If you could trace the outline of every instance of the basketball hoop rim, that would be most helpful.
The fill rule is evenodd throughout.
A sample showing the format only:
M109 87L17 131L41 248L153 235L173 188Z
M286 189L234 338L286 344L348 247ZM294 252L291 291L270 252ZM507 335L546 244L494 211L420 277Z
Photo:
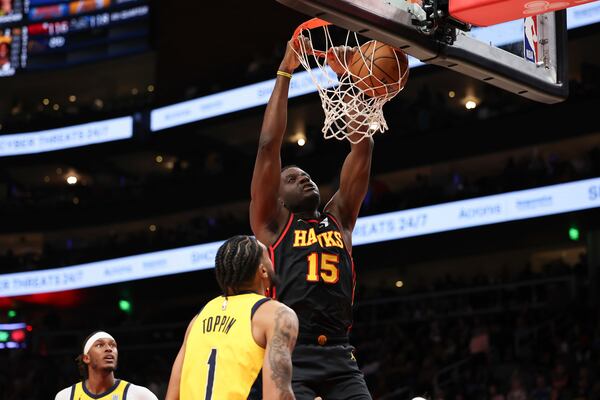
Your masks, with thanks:
M295 30L292 39L297 40L303 30L310 30L321 27L332 26L333 24L322 19L318 18L313 18L300 24ZM326 52L319 50L312 49L314 51L311 53L318 57L326 57ZM393 48L397 51L404 53L404 51L398 47L390 45L384 42L378 41L381 43L383 43Z
M316 28L332 25L331 23L326 21L319 18L313 18L306 21L298 26L294 32L293 37L294 40L297 40L303 30L310 30ZM313 49L312 55L313 54L318 57L326 57L326 52L319 50Z
M383 114L383 105L393 98L403 89L408 71L408 61L404 52L393 46L387 46L397 51L395 56L399 71L403 71L396 85L387 84L380 80L365 83L376 93L370 96L358 83L362 82L367 78L356 75L350 68L351 63L347 58L347 49L353 49L352 59L359 55L365 64L363 49L367 43L357 37L361 34L348 29L344 40L337 38L344 43L336 46L328 28L335 25L320 18L312 18L297 26L290 41L291 48L317 88L323 107L325 118L322 130L325 139L334 138L339 140L346 139L356 144L366 137L371 137L377 132L389 130ZM312 37L320 33L324 36L323 50L313 49ZM339 70L332 71L333 56L339 61ZM404 57L405 65L400 67L400 53ZM365 125L365 121L370 125L365 130L356 128ZM368 76L372 74L371 67L367 66ZM371 38L370 42L386 44ZM338 77L334 79L330 72L335 72ZM377 90L385 88L385 95ZM355 133L360 133L359 137L350 137ZM377 47L369 45L373 52ZM387 90L390 86L392 91Z

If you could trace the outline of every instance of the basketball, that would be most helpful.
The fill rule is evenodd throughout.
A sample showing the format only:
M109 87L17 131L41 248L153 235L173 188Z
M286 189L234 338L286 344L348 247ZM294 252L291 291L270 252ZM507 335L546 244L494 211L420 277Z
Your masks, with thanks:
M372 97L393 96L404 87L408 77L408 61L407 57L403 52L383 43L373 40L362 45L353 57L349 69L355 84L369 96Z

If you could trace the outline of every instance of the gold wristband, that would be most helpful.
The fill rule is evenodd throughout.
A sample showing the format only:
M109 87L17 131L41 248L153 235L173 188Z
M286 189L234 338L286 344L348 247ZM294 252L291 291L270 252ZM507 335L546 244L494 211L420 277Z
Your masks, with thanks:
M289 73L284 71L278 70L277 73L277 75L289 78L290 79L292 78L292 74Z

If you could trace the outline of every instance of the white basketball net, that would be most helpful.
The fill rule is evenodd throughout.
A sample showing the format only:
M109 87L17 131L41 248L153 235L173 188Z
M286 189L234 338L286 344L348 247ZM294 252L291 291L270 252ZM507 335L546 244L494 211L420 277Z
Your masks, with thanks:
M408 66L403 66L396 55L400 76L397 84L383 84L379 86L374 86L371 77L373 69L373 54L365 55L361 49L361 43L356 32L347 31L344 47L337 46L333 42L326 22L322 21L325 25L319 25L323 31L325 46L324 50L312 49L313 33L309 27L305 27L308 23L300 26L296 33L305 37L309 41L299 40L299 51L295 51L302 65L308 73L318 90L325 116L324 125L322 131L326 139L333 138L340 140L347 139L353 143L358 143L366 137L371 137L377 132L385 132L388 127L382 111L383 105L393 98L403 89L408 73ZM350 48L355 48L357 53L362 57L365 66L369 69L369 73L361 78L351 72L349 67L351 63L346 61L350 56L351 52ZM343 68L345 72L338 78L335 73L330 67L326 55L331 54ZM367 91L376 95L370 96L356 84L366 81ZM370 46L369 51L374 53L376 46ZM336 46L341 50L332 51Z

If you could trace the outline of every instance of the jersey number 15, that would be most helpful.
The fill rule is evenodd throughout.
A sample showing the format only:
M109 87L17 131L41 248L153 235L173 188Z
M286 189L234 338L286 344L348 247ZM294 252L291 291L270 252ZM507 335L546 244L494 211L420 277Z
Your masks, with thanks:
M335 254L321 253L312 252L314 253L309 254L307 258L308 262L308 271L305 279L310 282L317 282L322 279L324 283L333 284L338 283L339 277L339 270L338 266L339 262L339 256Z

